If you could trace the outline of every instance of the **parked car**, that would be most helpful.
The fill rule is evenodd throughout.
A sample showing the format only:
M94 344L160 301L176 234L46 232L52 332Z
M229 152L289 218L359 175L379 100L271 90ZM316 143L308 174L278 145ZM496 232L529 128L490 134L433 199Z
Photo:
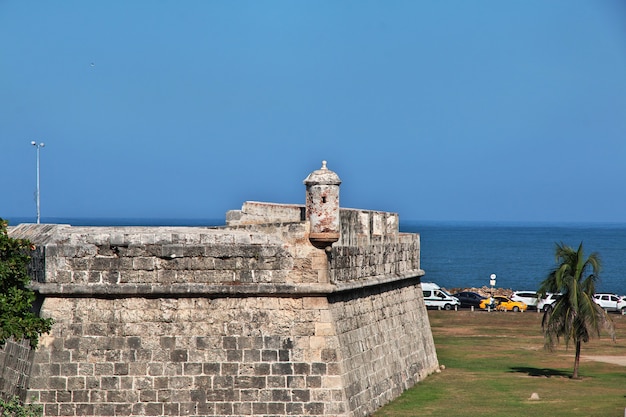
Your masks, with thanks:
M502 296L493 297L496 310L502 310L518 312L520 311L524 311L527 309L527 305L525 303L517 301L513 301L506 297ZM487 308L489 304L489 299L481 301L480 308Z
M430 283L426 282L421 284L422 288L424 301L427 308L432 307L442 308L446 310L450 310L454 308L454 306L459 306L460 302L457 298L451 295L435 283Z
M537 309L538 300L538 294L534 291L516 291L510 297L512 301L519 301L525 303L529 309Z
M487 298L475 292L464 291L452 295L460 300L460 307L479 307L482 300Z
M626 312L626 301L622 299L622 298L615 294L603 293L598 293L594 295L594 301L603 308L608 311L617 311L622 313Z
M559 293L547 293L544 298L540 299L537 304L537 310L542 311L544 312L549 311L552 309L554 303L560 298L561 294Z

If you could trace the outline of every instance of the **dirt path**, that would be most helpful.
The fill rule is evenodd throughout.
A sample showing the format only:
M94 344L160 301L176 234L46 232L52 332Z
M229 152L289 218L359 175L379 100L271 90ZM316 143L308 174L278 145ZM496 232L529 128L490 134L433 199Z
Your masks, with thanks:
M596 355L592 356L588 355L581 355L581 358L585 360L598 361L622 366L626 366L626 356L618 356Z

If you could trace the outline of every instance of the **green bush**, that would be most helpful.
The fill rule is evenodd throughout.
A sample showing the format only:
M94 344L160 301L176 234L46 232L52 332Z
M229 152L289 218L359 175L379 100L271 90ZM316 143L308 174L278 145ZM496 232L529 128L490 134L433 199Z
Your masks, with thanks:
M13 397L10 401L5 401L0 398L0 417L39 417L43 415L43 409L41 405L27 404L22 404L17 397Z
M32 348L36 348L38 344L38 339L41 334L49 332L53 323L53 319L43 319L31 310L35 299L35 293L28 286L31 280L27 269L31 253L36 247L26 239L16 239L9 237L7 228L8 224L4 219L0 218L0 348L11 336L17 340L28 339Z

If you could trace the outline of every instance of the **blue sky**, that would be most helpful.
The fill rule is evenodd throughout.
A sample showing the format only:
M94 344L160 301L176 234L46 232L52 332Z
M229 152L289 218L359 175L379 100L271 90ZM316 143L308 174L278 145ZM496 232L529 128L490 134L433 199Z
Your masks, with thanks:
M622 0L332 1L34 1L2 0L0 4L0 172L4 189L0 194L0 217L35 217L36 151L30 141L46 142L41 152L41 216L55 217L223 218L227 210L240 208L245 200L304 203L304 178L324 161L342 178L341 206L398 212L402 220L535 221L626 222L626 4Z

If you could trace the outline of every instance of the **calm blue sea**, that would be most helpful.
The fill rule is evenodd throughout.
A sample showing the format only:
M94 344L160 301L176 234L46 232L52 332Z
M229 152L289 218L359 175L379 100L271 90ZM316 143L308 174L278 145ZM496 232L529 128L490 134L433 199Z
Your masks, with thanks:
M626 223L568 224L449 222L401 222L401 230L405 232L416 232L421 234L421 267L427 272L423 280L435 282L445 288L474 287L489 286L489 278L492 273L496 274L496 286L516 290L536 290L551 268L555 266L554 255L555 243L561 242L576 248L582 241L587 255L593 251L599 253L603 266L597 291L626 294ZM226 224L224 219L117 219L97 218L93 219L51 218L42 218L42 223L54 223L102 226L112 225L175 226L218 226ZM34 218L9 218L9 224L34 223Z
M401 225L401 231L421 233L421 266L427 274L422 280L435 282L444 288L474 287L489 286L489 276L496 273L496 286L516 290L536 290L541 282L555 265L555 243L560 242L575 248L582 242L585 253L598 252L603 265L596 291L626 294L626 224L603 223L593 224L548 224L448 222L408 222Z

